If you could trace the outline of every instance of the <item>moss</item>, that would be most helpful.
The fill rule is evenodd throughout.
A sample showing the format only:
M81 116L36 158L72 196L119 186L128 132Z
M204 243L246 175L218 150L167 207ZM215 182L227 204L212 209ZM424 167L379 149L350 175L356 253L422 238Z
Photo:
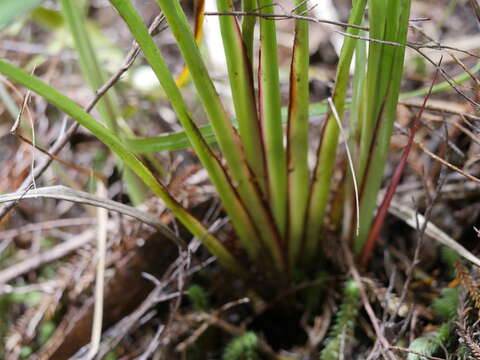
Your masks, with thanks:
M354 340L354 333L355 323L361 303L360 300L360 291L355 281L349 279L346 283L344 288L342 302L336 316L335 322L330 332L323 350L320 355L320 360L336 360L339 358L340 350L343 344L351 346Z
M256 334L252 332L248 332L243 335L235 338L228 344L224 352L223 360L255 360L259 359L258 352L258 338Z

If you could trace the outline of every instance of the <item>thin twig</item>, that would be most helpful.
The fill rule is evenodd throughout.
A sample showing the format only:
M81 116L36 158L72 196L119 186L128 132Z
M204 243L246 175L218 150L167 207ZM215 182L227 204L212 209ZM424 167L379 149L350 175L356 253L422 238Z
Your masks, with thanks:
M87 113L91 111L102 97L121 77L130 67L132 65L139 53L139 45L135 42L134 42L123 63L119 70L109 78L101 88L97 90L94 97L84 108ZM78 122L75 122L63 133L59 135L55 143L48 149L48 153L54 155L58 154L68 142L72 135L76 132L80 125ZM30 178L38 178L49 166L53 160L52 158L47 158L41 163L37 165L31 173L17 189L17 192L23 191L25 192L29 190L31 186ZM160 25L163 21L163 15L161 14L155 18L150 27L149 31L152 35L165 29L165 27L159 28ZM0 220L17 204L15 203L11 203L0 208ZM66 115L62 120L65 125L69 118L69 117Z
M137 360L148 360L158 348L160 344L160 339L165 327L164 325L159 325L155 334L153 338L147 348L143 353L143 354L136 359Z
M480 179L468 173L452 164L433 153L428 149L420 142L419 141L415 141L415 143L419 148L433 159L438 162L452 170L462 175L466 178L476 183L480 183Z
M341 242L343 250L344 255L346 259L350 272L356 282L360 292L363 304L363 305L377 336L377 340L381 343L385 352L384 356L391 360L397 360L390 350L390 345L384 335L382 331L378 320L373 309L372 308L370 303L364 286L359 273L356 267L354 262L353 257L351 250L346 242L342 240Z
M180 270L185 267L185 262L189 260L190 256L186 257L181 255L169 267L163 276L162 280L153 282L157 284L136 310L129 315L125 317L112 327L104 337L98 353L96 359L100 360L127 335L143 316L147 311L160 302L170 300L169 294L164 294L168 286L177 282L177 278L180 272L187 278L199 271L212 262L214 258L208 258L205 262L186 271ZM212 224L208 229L209 233L213 234L221 228L226 222L219 219ZM190 242L189 251L193 254L199 247L200 239L195 238ZM168 327L168 322L165 326L164 332Z
M0 232L0 240L7 240L12 239L18 236L26 233L43 231L45 230L63 227L68 227L89 225L93 225L96 223L96 219L92 217L80 217L78 218L60 219L28 224L22 226L18 228L8 230Z
M430 224L430 218L434 207L440 196L442 187L445 183L446 177L444 172L440 175L442 175L438 181L436 191L426 211L421 223L420 222L420 216L417 211L415 218L417 234L417 243L415 248L413 260L407 270L407 276L403 285L402 292L401 292L396 311L393 314L390 321L394 320L397 314L400 307L403 303L407 296L410 285L413 279L414 271L417 266L420 262L420 252L422 248L423 244L425 240L425 235Z
M478 0L470 0L470 5L471 5L473 9L477 19L479 22L480 24L480 6L478 2Z
M470 98L457 88L457 87L454 83L455 81L448 74L444 69L440 67L428 56L422 51L418 47L410 45L406 45L410 48L414 50L419 54L438 70L442 76L446 81L455 91L458 94L468 102L475 106L476 108L480 107L479 103Z
M91 169L87 169L80 167L65 160L55 155L48 152L48 151L37 145L35 145L33 141L31 141L20 134L16 134L17 137L26 143L30 145L35 149L46 155L52 159L67 167L76 171L89 177L93 177L100 180L105 181L107 180L107 177L101 173ZM32 188L36 188L35 186Z
M296 13L272 14L268 14L256 12L232 11L226 12L205 12L205 16L250 16L266 18L272 20L288 20L292 19L309 21L315 23L323 23L338 26L345 28L352 28L369 31L368 27L357 25L341 22L307 16L295 14Z
M438 102L433 101L425 106L425 110L445 113L450 114L463 116L469 120L480 121L480 117L473 114L467 113L459 110L460 105L457 105L453 103L445 103L444 101L444 106ZM411 99L409 100L399 100L399 104L409 107L421 108L423 105L420 100Z
M95 230L88 230L78 235L73 237L67 241L53 247L47 251L42 253L36 254L21 262L13 265L5 269L0 271L0 284L4 284L39 267L62 258L66 256L79 248L84 246L89 243L95 234Z
M378 43L386 45L389 45L397 47L403 47L403 45L399 43L391 41L383 40L357 35L355 35L337 30L333 31L343 36L348 37L359 40Z

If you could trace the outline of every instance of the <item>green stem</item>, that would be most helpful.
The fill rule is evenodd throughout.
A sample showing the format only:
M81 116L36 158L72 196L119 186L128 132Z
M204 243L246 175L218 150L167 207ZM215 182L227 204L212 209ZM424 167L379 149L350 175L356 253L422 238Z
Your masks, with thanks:
M362 189L360 193L360 223L359 234L355 237L354 248L356 255L361 252L368 235L376 206L378 194L380 189L385 167L388 157L390 142L396 117L396 110L399 97L405 54L405 46L395 48L384 44L386 48L382 50L393 58L392 67L380 69L380 75L377 79L382 82L387 82L388 86L384 98L376 98L376 101L382 104L381 112L373 112L375 119L371 122L375 126L370 130L374 132L370 145L362 148L362 157L366 157L364 173L359 176L362 181ZM386 17L387 21L384 40L393 41L405 45L407 36L410 12L411 0L404 0L395 6L387 7ZM379 4L373 1L368 7L374 11ZM380 84L370 84L367 79L368 86L380 86ZM370 17L372 23L376 27L374 18ZM372 74L367 73L367 78ZM372 105L368 101L367 106ZM369 115L367 111L367 120Z
M281 271L285 268L285 264L282 243L272 218L261 197L260 189L256 185L252 179L252 174L249 168L238 140L238 136L223 107L206 68L194 39L190 26L178 0L157 0L157 1L165 16L190 71L196 90L214 130L219 145L226 160L233 179L234 184L248 211L260 232L261 238L270 251L274 261L274 265L277 270Z
M290 78L289 109L287 131L288 190L288 230L289 252L289 263L292 268L295 264L300 251L305 228L305 219L307 207L309 190L308 145L309 113L309 30L308 20L295 20L295 33ZM307 11L307 3L302 0L296 0L297 5L304 4L298 8L298 12Z
M287 171L285 150L283 144L283 130L281 118L281 102L279 81L276 30L276 22L266 18L260 18L260 54L259 77L260 116L262 122L268 172L268 183L269 201L280 235L284 237L286 228L287 218L286 214L287 210ZM274 13L274 7L271 0L258 0L261 14L270 14Z
M254 32L256 21L256 16L244 16L242 20L242 37L243 37L247 53L251 66L253 61L254 36ZM254 11L256 6L256 0L242 0L242 11L248 13Z
M66 23L74 40L75 46L79 56L81 70L91 89L95 91L101 87L107 78L105 73L100 65L94 48L86 29L84 11L80 9L75 1L67 0L61 0L62 9L62 13ZM101 118L105 123L115 134L120 135L124 132L131 137L132 134L130 129L120 129L117 120L121 116L117 99L113 88L99 100L96 106ZM144 202L146 197L146 189L137 177L135 177L128 168L125 168L121 162L117 161L117 165L123 170L123 179L127 185L128 191L134 205L140 204Z
M185 132L180 131L175 133L167 134L155 137L136 139L125 139L129 146L131 146L131 150L140 153L148 153L168 151L179 150L187 148L191 146ZM310 104L309 117L317 117L327 113L328 106L324 103L317 102ZM416 97L424 96L428 94L428 88L420 88L420 89L400 94L399 100L404 100ZM215 135L210 125L205 125L199 128L208 143L216 143ZM452 78L451 82L459 86L472 78L466 71ZM432 94L437 94L452 88L448 81L444 81L432 87ZM282 106L282 123L286 123L288 116L288 108ZM476 74L480 69L480 62L469 69L469 73ZM346 102L345 107L349 110L351 106L350 102ZM364 104L361 104L360 108L365 108ZM236 120L233 119L234 124L236 127Z
M243 245L254 260L258 259L260 247L256 239L258 235L252 222L231 183L224 169L205 141L192 119L187 106L168 67L139 15L129 0L110 0L128 25L131 32L140 46L146 58L160 82L188 137L198 157L207 171L212 182L216 188L231 219Z
M360 182L363 178L369 154L371 142L374 136L376 122L381 111L384 101L388 84L388 74L391 70L389 67L387 71L382 71L383 65L383 59L382 57L385 45L374 41L369 47L366 84L366 96L367 102L365 122L362 125L362 130L360 148L361 155L357 175ZM386 2L382 0L369 0L369 37L382 40L385 39L386 7Z
M366 73L367 55L367 47L365 41L360 41L356 43L355 56L355 66L354 75L352 81L352 97L350 109L349 132L349 137L348 144L350 152L353 156L353 163L358 165L359 157L359 151L360 133L365 114L365 108L364 93ZM356 213L356 200L353 175L347 177L345 184L345 197L342 233L342 239L350 239L353 233L353 227L356 222L352 220ZM363 30L360 33L361 36L368 36ZM354 173L356 182L359 183L355 173Z
M266 187L265 183L266 175L266 167L259 120L257 111L253 78L252 67L236 18L232 16L220 16L219 20L223 41L227 63L231 89L237 119L239 126L239 131L248 164L252 170L261 189L265 193ZM217 4L219 12L228 12L234 10L232 0L217 0Z
M327 116L322 132L320 143L317 154L317 162L312 183L306 232L307 231L305 251L305 256L307 261L311 261L316 255L317 250L321 235L328 198L330 193L332 176L336 161L336 156L339 138L340 130L334 117L334 114L330 111ZM347 93L350 67L357 39L350 37L346 37L341 51L333 97L333 101L336 109L341 120L343 120ZM362 22L366 5L366 0L357 0L354 4L349 21L351 24L360 25ZM353 35L357 35L359 30L354 28L350 28L346 31Z

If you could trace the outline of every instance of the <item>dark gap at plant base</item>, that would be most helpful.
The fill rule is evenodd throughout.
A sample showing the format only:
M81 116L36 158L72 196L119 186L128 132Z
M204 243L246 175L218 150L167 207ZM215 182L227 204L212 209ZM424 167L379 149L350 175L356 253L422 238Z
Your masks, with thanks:
M257 318L251 325L251 330L263 335L268 344L276 351L283 349L288 349L297 346L302 346L307 341L307 335L300 325L300 320L303 313L303 309L295 309L284 304L280 304L271 308Z

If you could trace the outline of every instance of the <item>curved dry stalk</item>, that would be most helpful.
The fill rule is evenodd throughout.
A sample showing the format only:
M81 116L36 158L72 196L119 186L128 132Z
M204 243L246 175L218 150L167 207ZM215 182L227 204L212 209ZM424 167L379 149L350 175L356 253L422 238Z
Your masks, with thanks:
M0 195L0 203L19 201L23 199L42 198L49 198L63 200L100 207L132 217L144 223L153 227L165 237L184 248L186 248L185 242L178 237L155 216L149 214L143 211L127 205L91 194L85 192L74 190L65 186L59 185L57 186L45 187L39 188L25 192L24 191Z
M347 159L352 178L352 182L354 190L355 203L356 215L357 216L356 223L356 234L358 234L360 225L359 215L360 211L359 206L359 194L356 172L353 160L350 149L348 145L348 136L346 135L341 122L340 117L333 101L331 97L327 99L330 107L335 120L336 120L340 133L343 143L344 141Z

